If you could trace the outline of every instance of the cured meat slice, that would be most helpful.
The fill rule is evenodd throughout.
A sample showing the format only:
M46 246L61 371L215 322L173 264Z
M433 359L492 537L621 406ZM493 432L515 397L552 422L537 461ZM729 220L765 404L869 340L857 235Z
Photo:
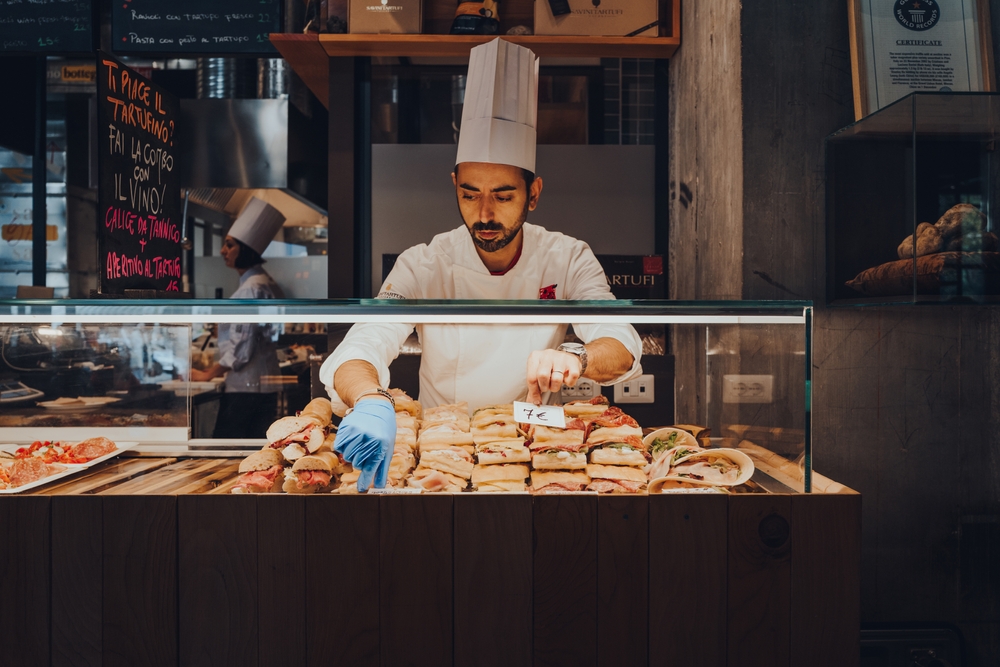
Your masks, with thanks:
M100 437L85 440L72 446L70 450L70 454L73 459L83 462L98 458L115 451L117 448L116 444L108 438Z
M16 488L36 481L48 475L49 473L49 466L39 458L35 457L16 460L10 468L10 486Z

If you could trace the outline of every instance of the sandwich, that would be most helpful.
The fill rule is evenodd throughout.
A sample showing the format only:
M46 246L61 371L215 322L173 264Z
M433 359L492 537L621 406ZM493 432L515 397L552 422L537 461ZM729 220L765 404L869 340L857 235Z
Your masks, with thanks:
M408 447L397 444L390 461L388 478L390 486L401 486L404 479L414 468L416 464L416 459L412 450Z
M463 491L467 485L467 480L451 474L430 468L418 467L407 480L407 485L413 488L419 488L427 492L440 492L457 493Z
M468 427L462 428L460 424L452 422L440 422L429 427L423 425L417 438L417 444L420 452L443 449L454 447L465 447L470 454L474 451L474 441L473 436Z
M282 472L283 466L282 456L277 450L265 449L250 455L240 463L238 470L240 474L231 492L235 494L254 493L268 493L280 490L280 485L275 484Z
M708 451L701 448L684 445L679 445L666 449L662 449L653 454L653 459L654 463L650 466L648 471L650 480L669 475L672 467L685 460L697 454ZM653 450L657 449L655 439L653 445Z
M628 436L633 436L639 439L641 448L642 431L637 422L631 417L616 407L612 407L590 422L587 438L588 445L592 447L611 442L628 443Z
M512 414L488 414L480 416L478 412L471 425L471 431L475 445L500 439L516 438L523 435L518 426Z
M330 486L332 478L332 470L338 463L337 456L329 452L320 452L314 455L310 455L299 458L292 467L286 470L284 474L283 490L287 493L295 493L310 494Z
M425 410L422 419L422 429L445 423L458 425L461 430L469 431L470 421L468 414L468 403L463 401L455 404L445 404Z
M602 493L625 493L629 494L640 493L646 489L647 477L641 469L625 466L598 465L592 464L586 467L587 474L592 480L586 490Z
M648 455L640 439L634 436L627 436L624 442L608 442L590 451L590 462L594 464L643 467L648 463L647 459Z
M529 447L532 454L532 464L535 469L558 470L583 469L586 465L586 453L588 446L585 439L586 425L579 419L573 419L567 422L565 429L534 425L531 429L532 442Z
M329 399L320 397L311 400L297 416L310 418L314 419L322 425L327 426L331 423L333 412L333 407Z
M748 467L752 475L752 461L743 453L725 449L710 449L695 453L679 458L671 468L667 476L717 486L732 486L741 483L741 478L749 477L744 475L744 468Z
M660 429L664 432L658 436L653 438L649 450L652 462L657 463L669 450L675 458L678 453L676 450L682 450L686 452L691 452L702 451L702 448L694 444L696 441L680 430L672 430Z
M525 438L519 438L502 439L475 445L475 450L478 463L482 465L519 463L525 463L531 461L531 454L525 443Z
M591 481L590 477L584 471L540 471L536 470L531 472L531 482L533 491L540 494L545 493L576 492L584 490Z
M405 391L395 388L390 388L388 391L393 398L396 413L405 413L416 419L421 419L422 407L420 403L410 397Z
M569 402L563 405L565 415L569 418L577 418L585 421L589 421L599 416L605 412L609 406L609 402L607 398L602 395L587 399L583 399Z
M402 427L397 427L395 439L395 443L397 446L402 445L414 450L417 445L417 438L414 430Z
M475 466L471 478L473 489L482 492L518 491L522 492L526 490L526 480L529 476L528 466L515 464L503 464L497 465Z
M397 429L403 429L411 431L415 434L418 429L418 422L417 418L405 412L396 412L396 419Z
M463 449L456 447L429 451L421 451L420 462L420 468L429 468L456 476L466 480L470 478L474 467L473 456Z

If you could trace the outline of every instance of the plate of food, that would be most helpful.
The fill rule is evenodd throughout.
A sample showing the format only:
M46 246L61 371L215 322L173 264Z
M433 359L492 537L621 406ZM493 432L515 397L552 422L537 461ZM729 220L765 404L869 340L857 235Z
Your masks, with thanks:
M97 437L74 443L51 441L37 441L28 446L9 444L0 445L0 494L12 494L22 492L68 476L114 457L138 444L134 442L116 443L107 438Z
M79 412L95 410L100 407L120 401L120 398L109 396L86 396L73 398L66 397L60 398L50 401L39 401L37 405L54 412Z

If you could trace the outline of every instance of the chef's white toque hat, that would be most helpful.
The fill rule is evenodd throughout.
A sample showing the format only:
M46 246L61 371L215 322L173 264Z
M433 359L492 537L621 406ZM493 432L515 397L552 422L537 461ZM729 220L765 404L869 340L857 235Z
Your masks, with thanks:
M273 239L285 221L285 216L272 206L262 200L252 196L249 201L228 231L228 235L240 241L254 250L261 255Z
M456 162L479 162L511 165L535 172L538 74L539 60L530 49L497 38L471 50Z

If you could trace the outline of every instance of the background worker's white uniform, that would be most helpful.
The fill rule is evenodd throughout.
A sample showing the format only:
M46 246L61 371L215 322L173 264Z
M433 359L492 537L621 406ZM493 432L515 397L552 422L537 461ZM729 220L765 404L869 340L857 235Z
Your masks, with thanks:
M614 300L601 267L587 243L525 222L522 253L515 265L504 276L491 275L478 255L469 231L464 226L435 237L429 245L420 244L401 253L378 298L399 299L440 299L537 300L542 290L551 287L555 298L575 300ZM526 363L531 351L555 348L564 341L567 325L426 325L416 327L422 347L419 399L425 408L465 400L471 409L521 399L527 394ZM339 365L350 360L366 360L377 370L381 387L390 387L389 364L395 359L414 324L355 324L342 342L324 363L319 374L339 415L348 409L337 393L333 380ZM585 342L604 337L616 338L635 357L633 367L615 382L641 375L641 341L631 325L593 324L573 324L574 333Z

